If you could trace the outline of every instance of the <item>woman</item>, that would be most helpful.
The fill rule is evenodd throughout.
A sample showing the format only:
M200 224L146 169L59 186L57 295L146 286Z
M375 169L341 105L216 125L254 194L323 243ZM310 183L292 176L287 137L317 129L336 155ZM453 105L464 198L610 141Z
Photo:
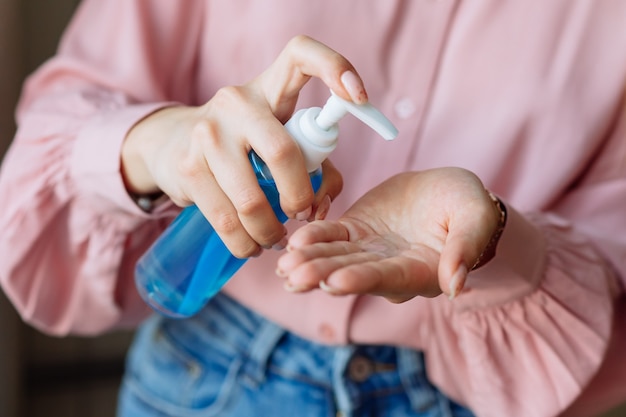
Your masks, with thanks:
M626 32L621 21L626 5L619 1L481 2L438 1L320 2L185 1L180 2L85 0L69 27L57 55L28 79L18 111L19 131L2 167L0 187L3 265L0 271L3 287L26 321L52 334L91 334L140 323L150 314L134 289L134 264L181 206L196 203L235 255L253 258L198 315L188 320L170 320L154 315L143 324L131 351L120 403L120 415L394 415L553 416L573 407L570 415L591 415L626 398L626 393L600 372L604 364L616 372L622 364L611 356L620 335L612 329L613 317L623 318L625 169L623 92L626 73ZM279 263L281 280L275 276L279 250L286 245L285 234L300 224L291 221L286 229L275 219L252 178L246 155L251 148L261 155L277 178L283 210L294 219L336 218L366 192L388 178L383 201L398 202L394 210L375 207L353 217L365 230L384 231L397 240L369 243L378 260L419 245L419 252L400 253L411 269L394 280L338 283L323 274L296 272L312 229L293 236L295 250ZM369 129L348 118L341 122L341 144L325 165L323 186L314 197L299 153L280 126L297 107L320 106L331 90L356 103L371 100L402 132L392 144L380 142ZM393 223L384 215L403 214L416 206L425 214ZM419 239L403 233L404 222L419 226ZM387 223L388 230L370 225L371 210ZM341 240L354 236L339 227ZM492 201L485 187L501 199Z

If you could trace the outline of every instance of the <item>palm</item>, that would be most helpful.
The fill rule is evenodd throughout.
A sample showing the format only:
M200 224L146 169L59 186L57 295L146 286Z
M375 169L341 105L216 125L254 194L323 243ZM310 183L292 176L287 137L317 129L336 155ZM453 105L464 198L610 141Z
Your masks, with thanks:
M293 250L279 261L279 268L289 275L289 282L299 288L314 288L322 281L322 287L336 294L363 293L382 295L394 302L405 301L417 295L434 296L445 290L449 292L449 279L461 262L477 258L493 231L493 210L480 181L468 171L450 168L402 174L386 181L363 196L336 222L322 221L306 226L295 233L290 242ZM461 236L465 247L446 264L439 264L445 247L450 246L455 254L456 236Z

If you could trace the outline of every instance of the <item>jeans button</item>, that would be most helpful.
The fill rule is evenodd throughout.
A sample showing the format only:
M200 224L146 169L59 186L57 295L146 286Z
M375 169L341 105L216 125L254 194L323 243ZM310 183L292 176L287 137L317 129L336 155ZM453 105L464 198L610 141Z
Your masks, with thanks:
M374 371L374 366L372 361L362 356L356 356L351 359L348 368L348 374L349 378L355 382L362 382L368 379Z

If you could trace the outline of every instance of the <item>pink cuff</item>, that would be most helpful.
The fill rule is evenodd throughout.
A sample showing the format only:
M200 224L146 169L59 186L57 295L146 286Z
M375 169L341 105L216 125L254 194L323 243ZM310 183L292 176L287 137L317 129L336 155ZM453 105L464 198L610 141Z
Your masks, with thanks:
M455 307L464 310L472 308L481 308L503 304L523 297L534 291L540 283L545 269L545 263L546 243L542 232L511 207L507 207L507 224L498 244L495 257L485 265L469 274L467 280L464 291L454 300Z
M101 210L109 212L113 211L124 212L138 218L152 217L148 213L144 212L132 199L125 188L121 173L120 158L122 145L128 132L139 120L160 109L168 106L173 103L153 103L149 104L133 105L99 114L79 132L75 143L71 160L71 173L79 190L80 194L92 199L94 207L101 207Z

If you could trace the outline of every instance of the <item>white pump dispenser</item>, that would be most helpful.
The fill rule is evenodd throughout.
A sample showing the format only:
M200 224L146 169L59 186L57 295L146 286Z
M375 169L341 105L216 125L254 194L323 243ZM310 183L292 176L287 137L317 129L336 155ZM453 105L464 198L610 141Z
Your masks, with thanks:
M315 107L299 110L292 117L284 126L298 144L305 158L307 170L311 172L318 168L321 164L337 146L339 132L338 123L347 113L351 113L378 133L386 140L393 140L399 132L395 127L382 113L369 103L361 104L356 104L341 98L331 91L331 95L323 108Z

